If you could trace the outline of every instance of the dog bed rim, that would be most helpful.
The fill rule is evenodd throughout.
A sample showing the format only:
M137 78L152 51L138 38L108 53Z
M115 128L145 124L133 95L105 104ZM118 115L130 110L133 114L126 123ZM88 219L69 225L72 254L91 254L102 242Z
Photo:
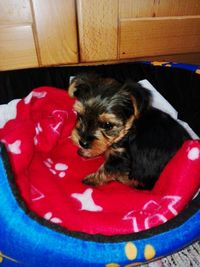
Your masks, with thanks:
M14 176L6 149L4 144L0 142L0 152L2 156L2 163L4 168L5 168L8 180L8 183L11 189L12 196L17 203L19 209L20 207L24 211L27 216L36 221L41 225L50 228L50 229L63 234L66 235L83 240L95 241L96 242L107 243L126 242L140 239L144 239L167 232L175 229L179 227L188 221L192 217L194 217L200 213L199 209L200 195L200 191L194 199L190 201L187 207L175 217L171 219L165 223L152 228L147 230L141 231L137 233L127 234L118 234L109 236L101 234L94 234L94 235L82 232L69 230L54 223L50 222L34 213L33 211L30 211L25 202L22 198L19 190L16 184ZM200 222L199 224L199 230L200 228ZM200 237L200 230L199 235Z
M16 197L16 192L13 192L13 185L10 185L10 175L7 164L5 172L5 162L0 159L0 171L4 170L4 172L2 176L3 180L0 180L0 196L4 191L3 202L7 208L3 209L0 215L3 223L2 225L7 224L9 229L15 229L19 227L19 232L21 228L21 238L15 240L15 245L16 247L20 246L20 241L23 235L23 240L28 240L28 247L33 247L36 242L38 247L33 249L34 253L41 253L40 248L44 247L48 250L49 245L58 248L57 255L63 254L63 262L73 262L73 265L68 266L94 266L93 265L95 261L96 266L105 266L109 263L114 262L127 263L127 256L124 252L128 246L137 248L138 253L137 257L134 261L135 263L144 262L166 256L180 250L194 242L200 237L200 210L195 213L182 224L174 228L167 231L154 234L151 235L150 230L147 230L142 233L128 235L126 241L126 238L119 237L119 239L107 237L106 238L101 235L91 238L91 235L88 235L67 231L69 233L59 232L57 227L51 223L38 220L37 216L33 216L33 213L27 214L25 205L18 202L19 201ZM150 247L155 251L155 255L148 259L145 258L143 253L146 247ZM198 207L199 196L192 201L193 213ZM18 257L13 250L13 253L8 254L16 260ZM10 238L6 237L4 247L6 243L10 244ZM83 258L84 251L88 251L87 256ZM16 220L9 220L9 218L14 215ZM97 248L101 252L97 254ZM75 261L79 263L79 265L75 265ZM4 229L0 229L0 236L2 231ZM115 251L119 251L116 255ZM89 240L85 238L90 237ZM8 215L8 209L10 214ZM137 237L140 239L135 239Z

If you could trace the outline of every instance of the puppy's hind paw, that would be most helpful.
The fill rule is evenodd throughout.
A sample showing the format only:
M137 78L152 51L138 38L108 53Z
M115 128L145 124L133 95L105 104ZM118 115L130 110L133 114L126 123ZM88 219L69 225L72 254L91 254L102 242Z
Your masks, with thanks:
M96 176L95 173L93 173L85 177L82 181L83 184L91 186L95 186L99 185L99 183L97 179L96 180Z

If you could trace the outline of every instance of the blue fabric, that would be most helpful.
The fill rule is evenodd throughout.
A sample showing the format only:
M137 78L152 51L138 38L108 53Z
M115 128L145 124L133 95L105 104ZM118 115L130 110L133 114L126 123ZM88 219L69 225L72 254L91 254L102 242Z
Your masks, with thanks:
M147 61L145 61L141 63L150 64L151 64L155 66L167 67L178 68L187 70L192 71L194 72L198 70L200 71L200 65L185 64L181 63L167 62L162 62L152 61L154 62Z
M42 225L29 217L19 205L13 193L1 158L0 159L0 201L1 205L0 220L0 259L2 262L1 266L17 266L42 267L49 266L47 267L80 266L106 266L106 264L116 263L120 265L129 264L136 262L142 262L146 261L144 254L145 247L148 245L155 250L155 258L162 256L167 255L184 247L200 237L200 212L198 212L191 217L183 224L178 227L156 235L137 240L125 242L105 243L90 241L86 241L60 233ZM136 256L132 259L126 249L128 246L137 248Z

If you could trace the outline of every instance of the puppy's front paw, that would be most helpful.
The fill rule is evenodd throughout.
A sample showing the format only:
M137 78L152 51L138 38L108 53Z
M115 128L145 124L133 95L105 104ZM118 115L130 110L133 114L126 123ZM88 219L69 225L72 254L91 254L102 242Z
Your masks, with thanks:
M99 178L98 180L98 176L97 173L93 173L89 175L84 178L82 182L86 185L95 186L97 186L101 184Z

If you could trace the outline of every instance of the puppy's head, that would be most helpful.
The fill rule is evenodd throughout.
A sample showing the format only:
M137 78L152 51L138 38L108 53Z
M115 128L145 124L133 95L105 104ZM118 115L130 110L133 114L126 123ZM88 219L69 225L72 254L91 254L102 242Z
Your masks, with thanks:
M137 84L130 82L122 84L111 78L103 78L94 74L84 75L86 74L77 76L73 79L69 87L68 92L71 97L76 97L76 101L74 105L74 109L77 114L77 121L75 127L72 132L72 139L79 147L78 153L85 157L93 157L101 154L108 150L109 147L118 142L125 136L133 124L135 119L137 119L140 115L149 106L150 95L148 91Z

